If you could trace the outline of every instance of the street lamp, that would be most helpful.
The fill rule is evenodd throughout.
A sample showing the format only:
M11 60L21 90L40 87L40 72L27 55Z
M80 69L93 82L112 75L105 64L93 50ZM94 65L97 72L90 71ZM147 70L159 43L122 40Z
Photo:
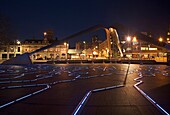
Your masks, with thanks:
M44 36L48 35L47 34L47 32L44 32Z
M163 38L161 37L157 40L159 40L159 42L163 42Z
M84 46L83 44L84 48L83 49L85 52L85 58L87 58L87 52L86 41L83 41Z
M19 44L17 45L21 44L21 43L18 39L16 43Z
M129 43L131 41L131 37L129 36L126 38Z
M128 35L126 39L128 43L128 48L127 49L129 54L130 52L130 47L131 37L129 36ZM130 58L130 53L128 57Z
M20 52L20 47L17 45L20 45L22 43L18 40L14 40L14 47L13 45L14 49L13 48L14 52L14 56L15 58L17 53L15 52Z
M64 41L64 45L66 49L65 52L66 50L66 60L68 58L68 54L67 56L69 44L65 42Z

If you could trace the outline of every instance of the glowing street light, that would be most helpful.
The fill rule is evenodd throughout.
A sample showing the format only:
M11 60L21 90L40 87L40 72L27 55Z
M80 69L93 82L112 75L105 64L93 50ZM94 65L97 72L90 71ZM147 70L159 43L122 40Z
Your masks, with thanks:
M131 43L131 37L129 36L128 35L126 39L128 43L127 44L127 49L126 49L129 56L127 57L130 57Z
M66 56L65 58L67 61L68 57L68 52L69 44L66 42L64 42L64 45L66 49L65 51L67 52L65 52Z
M157 40L159 40L159 42L163 42L163 38L161 37Z
M48 35L47 34L47 32L44 32L44 36Z
M129 35L126 40L129 42L131 41L131 37Z
M18 45L21 44L21 43L18 39L17 42Z

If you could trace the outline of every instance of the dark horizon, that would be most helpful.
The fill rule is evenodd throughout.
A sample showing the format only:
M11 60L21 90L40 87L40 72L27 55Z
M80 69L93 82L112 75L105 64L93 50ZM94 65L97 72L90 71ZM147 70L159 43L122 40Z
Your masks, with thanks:
M103 0L99 1L95 0L94 1L86 0L85 2L76 0L72 1L57 1L53 0L47 1L43 0L39 1L39 0L35 1L31 0L27 1L18 0L12 1L7 0L1 2L0 7L0 13L5 15L9 17L14 29L17 34L18 38L22 40L29 39L33 37L38 38L43 38L43 32L49 30L47 29L52 29L54 32L54 36L60 39L73 34L89 27L99 24L101 24L107 27L118 25L120 34L124 33L125 34L132 34L136 31L147 32L151 32L156 38L160 36L164 36L168 30L170 23L170 11L168 7L168 2L163 0L151 1L153 0L138 0L140 1L132 0L125 1L123 0L109 0L105 1Z

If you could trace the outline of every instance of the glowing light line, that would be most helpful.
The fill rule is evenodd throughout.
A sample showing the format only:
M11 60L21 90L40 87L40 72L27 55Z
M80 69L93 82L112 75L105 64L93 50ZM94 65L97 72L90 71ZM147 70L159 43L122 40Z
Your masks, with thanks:
M34 95L44 91L50 88L50 86L48 85L46 85L46 88L44 88L35 92L29 94L19 98L7 103L0 106L0 109L13 104L17 102L27 98Z
M90 97L91 94L94 93L107 90L112 89L123 87L125 86L123 85L115 85L117 86L112 86L98 89L95 89L88 92L80 102L76 108L73 112L72 115L76 115L79 114L80 111Z
M80 110L81 110L82 106L84 106L85 102L87 102L88 99L92 93L93 92L89 91L80 102L76 108L73 113L73 115L77 115Z
M149 102L150 102L161 112L167 115L170 115L165 109L164 109L155 101L148 95L137 86L140 85L144 82L138 79L144 78L143 77L141 73L139 75L140 77L133 79L139 83L136 83L134 86Z

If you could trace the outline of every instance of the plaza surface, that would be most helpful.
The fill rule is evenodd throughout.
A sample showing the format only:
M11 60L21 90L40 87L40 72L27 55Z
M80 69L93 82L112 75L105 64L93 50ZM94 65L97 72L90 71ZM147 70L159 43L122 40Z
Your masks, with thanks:
M68 115L72 114L93 115L113 115L111 114L120 115L155 115L170 114L170 102L168 98L170 97L169 88L170 90L170 67L163 65L149 65L127 64L107 64L103 63L99 64L58 64L54 65L50 64L49 65L45 64L21 66L0 65L0 115L7 115L11 114L16 115L38 115L36 114L45 115ZM144 81L142 84L134 86L140 80ZM136 87L143 91L146 95L137 90ZM156 104L160 106L164 111L157 107ZM140 77L141 79L135 81L134 79ZM149 99L145 97L149 95ZM156 102L155 106L153 102Z

